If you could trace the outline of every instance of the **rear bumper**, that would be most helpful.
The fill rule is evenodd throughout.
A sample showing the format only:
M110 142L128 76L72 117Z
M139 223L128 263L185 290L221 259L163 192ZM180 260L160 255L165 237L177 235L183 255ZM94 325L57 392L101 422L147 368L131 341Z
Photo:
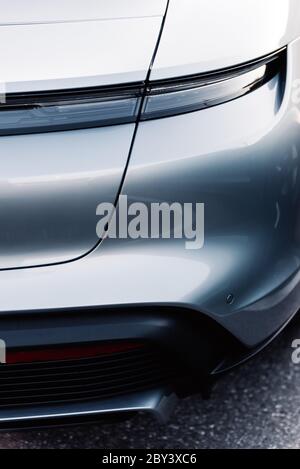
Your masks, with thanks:
M221 106L190 114L143 123L139 125L122 191L132 201L161 202L200 202L206 205L205 246L199 251L186 251L181 240L104 240L90 254L75 261L57 265L0 271L0 339L4 339L8 348L22 348L47 345L71 344L136 338L150 341L165 352L176 365L179 375L197 385L197 377L208 374L218 367L228 351L258 347L278 332L298 310L300 290L300 180L300 108L294 101L294 83L300 76L300 40L289 45L287 74L283 97L281 93L282 83L268 84L244 97ZM164 396L174 392L157 386L144 392L82 405L64 404L63 410L56 405L47 409L0 410L0 422L22 419L61 417L65 415L98 414L115 411L149 410L156 412ZM230 293L235 301L225 301Z
M74 423L79 423L86 421L101 420L101 416L107 418L111 415L119 414L119 416L125 417L130 414L138 412L143 412L152 414L160 423L165 423L168 419L176 403L177 399L176 395L169 390L163 388L161 389L156 389L134 394L125 395L120 398L114 398L97 401L81 403L56 405L55 407L34 407L1 411L0 416L0 430L15 429L55 425Z
M7 363L0 365L0 429L48 425L106 417L115 414L125 415L142 411L150 413L161 422L165 422L179 397L206 390L209 373L219 365L229 350L237 350L238 344L223 329L206 318L198 318L198 313L171 308L148 308L101 309L97 308L73 310L45 311L25 314L13 314L3 315L0 320L1 335L7 346ZM132 350L107 353L97 358L64 359L59 361L17 363L8 359L12 352L21 352L49 348L56 350L70 346L84 349L87 344L108 343L112 342L119 344L142 344Z
M185 250L183 240L104 240L90 254L75 261L57 265L0 271L0 317L36 314L44 324L47 311L70 311L80 308L122 308L163 307L180 308L184 318L186 310L192 310L220 325L246 347L255 348L279 330L298 309L300 254L300 180L300 110L294 99L296 81L300 75L300 40L289 45L286 83L269 84L241 98L221 106L180 116L140 123L123 186L122 193L128 196L128 201L165 202L203 202L206 208L205 237L205 248L195 251ZM229 304L225 301L230 293L235 300ZM14 331L8 340L8 347L18 331ZM22 331L25 320L17 326Z
M156 307L104 308L88 308L71 310L40 311L2 315L0 320L1 336L6 342L9 351L23 351L46 347L59 348L67 345L76 346L113 341L117 343L128 342L145 344L147 353L145 364L142 355L109 357L104 360L113 361L113 367L103 369L103 363L96 361L77 361L47 362L24 364L0 364L0 429L28 427L74 423L85 421L100 420L116 414L123 416L138 412L149 412L161 422L166 422L178 398L197 392L206 393L213 375L233 366L251 355L252 351L248 350L222 327L199 312L181 308Z

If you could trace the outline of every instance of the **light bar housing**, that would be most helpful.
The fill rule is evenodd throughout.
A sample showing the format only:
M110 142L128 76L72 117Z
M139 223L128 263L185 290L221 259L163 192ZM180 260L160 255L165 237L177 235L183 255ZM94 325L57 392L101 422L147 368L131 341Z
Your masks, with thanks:
M128 123L135 123L139 120L147 120L167 117L200 110L228 102L245 95L266 83L279 74L286 73L286 48L275 53L253 62L223 70L209 73L153 82L149 81L118 86L85 88L24 93L6 93L4 102L0 103L0 136L98 127Z
M138 83L125 86L97 87L28 93L7 94L4 103L0 104L0 136L9 135L45 132L52 131L81 129L136 122L140 109L143 95L144 83Z
M189 76L177 79L173 79L158 81L149 84L146 97L143 103L143 107L141 119L146 120L172 116L189 112L197 111L225 103L241 97L258 88L269 81L277 75L285 70L286 50L282 49L276 53L250 63L211 73Z

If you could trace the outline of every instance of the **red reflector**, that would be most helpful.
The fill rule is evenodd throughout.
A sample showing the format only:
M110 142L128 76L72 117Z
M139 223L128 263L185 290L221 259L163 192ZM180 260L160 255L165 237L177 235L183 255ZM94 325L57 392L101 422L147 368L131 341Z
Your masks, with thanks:
M6 360L7 364L40 362L74 359L88 358L114 354L122 352L125 352L143 347L141 343L127 342L121 342L119 343L113 343L93 345L71 346L35 349L20 351L7 351Z

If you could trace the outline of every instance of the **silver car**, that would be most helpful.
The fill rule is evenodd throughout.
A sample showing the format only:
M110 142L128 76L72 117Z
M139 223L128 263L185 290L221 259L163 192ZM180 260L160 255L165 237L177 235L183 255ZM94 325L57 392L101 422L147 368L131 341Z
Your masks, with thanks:
M165 420L176 399L198 391L205 394L215 377L256 354L283 329L300 307L300 0L43 0L0 0L0 362L0 423L2 427L48 423L62 419L93 418L104 414L148 411Z

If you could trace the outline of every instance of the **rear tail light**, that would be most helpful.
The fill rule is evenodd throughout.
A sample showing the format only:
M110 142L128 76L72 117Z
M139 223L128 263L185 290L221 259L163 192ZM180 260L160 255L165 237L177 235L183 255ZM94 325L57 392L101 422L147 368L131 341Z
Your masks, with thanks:
M7 94L5 102L0 105L0 135L11 135L63 130L69 130L104 126L125 123L136 122L142 99L142 89L140 85L126 87L92 88L35 93L13 94Z
M282 51L252 63L217 72L162 81L153 83L149 85L149 90L143 105L142 120L152 119L176 115L199 110L226 103L244 95L256 89L272 79L276 75L282 71L283 67L284 52Z
M67 346L45 347L32 349L18 350L7 350L6 361L7 364L27 363L44 362L65 360L89 358L99 357L117 354L140 349L144 346L141 342L132 342L122 341L120 342L112 342L97 344L85 344L74 346Z
M97 127L120 124L137 122L139 118L145 120L171 116L203 109L225 103L242 96L254 90L270 80L282 71L286 56L286 48L269 56L251 63L212 73L161 81L136 83L122 86L87 88L30 93L6 93L4 101L0 105L0 136Z

